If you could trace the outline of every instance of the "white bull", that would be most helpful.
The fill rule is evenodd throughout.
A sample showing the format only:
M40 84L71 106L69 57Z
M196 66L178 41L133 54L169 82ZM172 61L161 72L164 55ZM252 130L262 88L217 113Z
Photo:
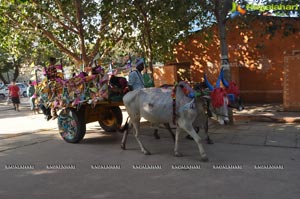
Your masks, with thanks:
M172 123L175 118L177 127L176 129L175 144L174 150L175 156L181 156L178 150L178 142L180 132L187 132L195 141L197 143L201 158L202 161L209 161L201 143L201 139L195 131L193 127L193 123L200 113L205 114L202 98L192 98L194 90L185 82L180 82L175 88L175 102L173 101L172 92L170 89L158 88L146 88L129 92L123 97L123 101L130 118L130 120L133 125L135 133L135 137L143 153L149 156L150 152L144 147L139 137L140 131L140 121L141 117L152 123ZM127 133L124 133L123 141L126 140Z

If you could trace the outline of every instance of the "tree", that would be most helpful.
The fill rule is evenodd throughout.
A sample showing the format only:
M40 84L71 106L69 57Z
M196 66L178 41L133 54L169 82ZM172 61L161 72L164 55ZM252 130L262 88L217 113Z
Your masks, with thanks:
M8 76L6 79L3 75L3 73L8 73L9 69L12 68L12 63L8 61L9 56L6 53L3 49L0 49L0 80L4 82L6 84L8 84L10 80Z
M22 63L26 63L27 60L28 62L28 57L30 57L31 48L27 47L30 46L32 41L31 42L32 37L29 36L25 37L17 31L11 31L11 29L8 29L4 26L0 26L0 55L1 53L0 63L1 67L0 68L0 73L6 72L6 74L9 70L13 69L13 79L17 79L19 75L21 66ZM5 79L4 76L0 75L0 79L6 83L9 83L10 78Z
M165 61L172 59L173 49L175 44L189 34L192 24L199 11L199 1L166 0L164 1L145 1L133 0L130 5L132 5L129 11L130 15L128 17L137 31L133 33L136 39L137 45L147 59L151 71L153 70L152 65L154 60Z
M217 20L219 33L221 54L221 66L224 70L224 76L225 80L229 81L231 80L230 67L228 57L228 46L226 40L226 18L228 14L232 7L232 0L215 0L215 15ZM233 114L232 109L229 109L229 119L231 124L233 124Z
M86 66L90 64L95 56L99 54L101 59L107 55L121 42L132 49L139 49L143 55L147 58L151 71L153 59L163 61L170 60L174 44L189 33L193 21L199 11L199 0L184 1L180 0L170 0L162 1L154 0L150 1L130 0L125 1L115 0L39 0L14 0L3 0L0 4L0 15L6 25L13 29L20 29L22 32L35 35L41 38L45 38L52 42L58 49L67 55L78 67L82 65Z
M13 3L9 0L2 0L1 5L0 12L2 19L7 25L15 30L18 29L28 34L32 34L51 41L58 49L70 57L77 67L82 65L87 66L92 62L95 55L99 53L103 56L109 52L125 35L124 30L127 25L117 18L121 16L116 13L116 1L105 0L101 1L93 0L44 0L16 1Z
M226 40L226 22L228 18L228 14L229 12L232 8L232 4L233 0L211 0L207 1L202 1L201 4L201 8L207 11L204 13L211 13L214 15L209 18L206 18L206 20L210 20L215 22L216 23L217 23L218 30L220 43L220 49L221 67L224 67L224 75L226 80L230 80L231 79L230 74L230 68L228 58L228 48ZM203 17L201 14L202 18L203 20Z

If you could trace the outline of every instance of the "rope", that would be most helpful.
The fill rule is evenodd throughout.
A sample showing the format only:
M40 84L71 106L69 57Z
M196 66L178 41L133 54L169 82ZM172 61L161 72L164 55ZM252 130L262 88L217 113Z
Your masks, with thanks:
M173 118L173 124L176 125L176 93L177 85L175 85L174 89L173 87L172 97L172 101L173 115L172 120Z

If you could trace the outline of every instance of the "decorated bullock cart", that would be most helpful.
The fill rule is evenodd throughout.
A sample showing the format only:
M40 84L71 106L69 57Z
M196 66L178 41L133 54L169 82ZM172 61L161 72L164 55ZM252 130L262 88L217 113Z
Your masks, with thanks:
M119 106L123 105L122 98L124 94L128 91L126 78L122 77L119 77L111 73L106 75L99 66L92 75L88 75L82 72L78 75L66 80L60 74L56 79L51 81L46 78L37 85L37 94L39 97L39 105L45 107L49 114L54 112L58 113L57 119L59 132L62 138L67 142L72 143L76 143L82 140L86 132L86 123L99 122L99 125L107 132L113 132L119 129L123 121L122 112ZM52 119L56 117L52 115Z

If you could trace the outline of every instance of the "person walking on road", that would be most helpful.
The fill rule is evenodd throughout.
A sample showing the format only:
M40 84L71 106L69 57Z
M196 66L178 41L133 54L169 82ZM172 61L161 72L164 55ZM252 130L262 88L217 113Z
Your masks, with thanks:
M29 82L29 87L27 89L27 95L29 98L30 108L35 114L35 108L36 110L35 103L35 97L36 99L35 92L35 88L32 82L30 80Z
M16 81L14 80L13 80L11 85L9 87L9 95L11 98L14 108L15 111L20 111L19 107L20 101L20 88L16 85Z

